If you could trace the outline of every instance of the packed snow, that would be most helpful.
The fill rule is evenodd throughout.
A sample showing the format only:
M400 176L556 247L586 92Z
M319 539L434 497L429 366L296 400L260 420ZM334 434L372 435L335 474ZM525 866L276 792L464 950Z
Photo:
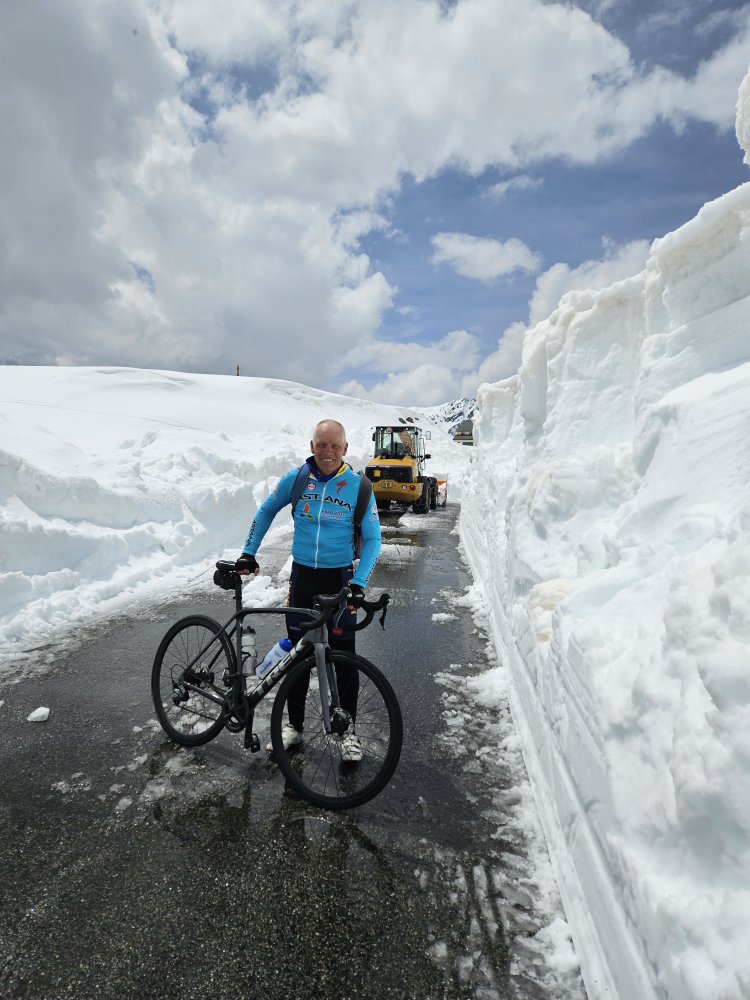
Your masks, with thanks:
M644 273L602 291L568 293L551 316L527 332L519 375L479 389L473 467L462 507L462 536L475 577L485 582L495 643L509 666L511 703L558 873L590 1000L746 1000L750 991L750 510L750 183L703 207L695 219L653 245ZM736 133L746 148L750 139L750 76L740 91Z

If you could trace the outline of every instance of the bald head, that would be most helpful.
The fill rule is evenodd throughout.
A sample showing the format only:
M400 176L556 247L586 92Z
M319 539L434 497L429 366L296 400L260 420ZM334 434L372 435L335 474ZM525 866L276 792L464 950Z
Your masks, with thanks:
M348 448L345 429L341 423L332 419L323 419L316 425L310 445L314 458L319 470L325 475L331 475L338 471L344 456Z
M345 443L346 441L346 434L344 426L340 422L330 418L326 418L318 422L313 433L314 438L318 432L324 433L333 432L338 429Z

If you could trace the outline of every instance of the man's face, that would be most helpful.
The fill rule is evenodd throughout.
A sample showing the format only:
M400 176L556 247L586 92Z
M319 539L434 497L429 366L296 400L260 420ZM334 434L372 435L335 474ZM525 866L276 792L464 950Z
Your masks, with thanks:
M311 449L318 467L325 476L335 473L341 464L342 458L347 453L348 444L341 429L335 424L325 422L318 426L314 433L314 437L311 443Z

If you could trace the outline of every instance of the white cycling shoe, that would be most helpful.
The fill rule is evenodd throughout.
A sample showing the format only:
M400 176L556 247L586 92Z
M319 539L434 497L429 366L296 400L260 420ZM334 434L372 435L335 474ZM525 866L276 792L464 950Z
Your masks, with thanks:
M285 750L300 745L303 741L303 737L302 732L293 727L291 724L287 723L282 728L282 742ZM273 752L273 744L270 740L267 745L268 752Z
M363 756L363 750L359 739L355 733L347 733L342 740L342 748L341 759L343 763L357 763L361 761Z

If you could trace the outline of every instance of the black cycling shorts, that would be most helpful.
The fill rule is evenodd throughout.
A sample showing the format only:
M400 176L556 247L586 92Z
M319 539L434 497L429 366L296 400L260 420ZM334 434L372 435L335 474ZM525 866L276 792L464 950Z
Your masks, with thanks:
M353 573L353 566L339 568L312 568L293 562L290 579L287 606L312 609L313 597L318 594L335 594L348 585ZM338 621L330 621L328 627L328 638L331 649L345 649L353 651L355 634L352 627L356 624L356 613L345 610ZM299 621L307 616L295 614L286 614L288 637L295 645L302 634L299 630Z

